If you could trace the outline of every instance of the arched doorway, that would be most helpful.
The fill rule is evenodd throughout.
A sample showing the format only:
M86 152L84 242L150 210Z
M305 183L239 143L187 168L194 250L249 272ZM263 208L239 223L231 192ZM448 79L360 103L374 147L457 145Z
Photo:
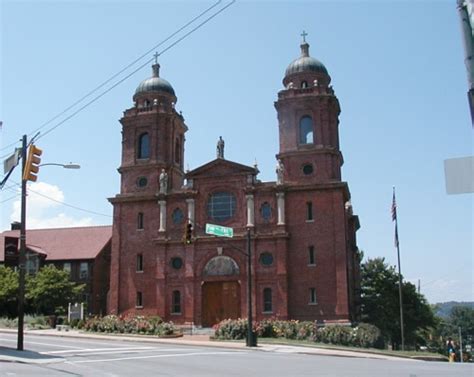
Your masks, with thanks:
M227 256L218 256L211 259L204 268L203 273L203 277L205 280L202 285L202 326L209 327L224 319L233 318L239 318L241 313L240 304L240 282L237 280L240 273L239 268L235 260Z

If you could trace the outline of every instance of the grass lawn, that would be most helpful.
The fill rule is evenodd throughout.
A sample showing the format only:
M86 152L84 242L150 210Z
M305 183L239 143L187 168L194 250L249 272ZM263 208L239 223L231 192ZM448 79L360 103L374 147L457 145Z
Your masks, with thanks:
M316 343L311 341L299 340L294 340L282 338L258 338L258 344L266 344L285 345L306 347L313 348L318 348L340 350L365 353L371 353L392 356L426 359L447 360L445 356L437 353L414 351L399 351L369 348L363 348L329 344L323 343ZM245 340L230 340L233 342L245 342ZM219 341L217 338L213 340Z

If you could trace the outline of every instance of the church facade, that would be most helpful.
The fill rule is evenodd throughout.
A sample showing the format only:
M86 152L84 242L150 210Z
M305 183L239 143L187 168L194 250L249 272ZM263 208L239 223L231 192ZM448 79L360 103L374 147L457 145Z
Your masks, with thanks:
M303 40L300 56L288 66L275 106L278 115L279 145L276 182L261 182L258 178L259 169L224 159L224 140L218 140L216 159L191 171L183 170L185 134L188 128L182 116L175 110L176 94L170 83L159 76L159 63L154 63L152 77L141 82L133 96L134 106L126 110L122 118L122 160L119 170L121 177L120 193L109 199L114 209L108 312L112 314L136 314L157 315L172 322L211 326L223 319L247 317L247 279L252 279L252 309L256 319L272 318L322 321L344 323L358 321L360 292L359 259L356 237L359 221L352 211L348 186L341 178L342 155L339 146L339 102L330 83L331 79L325 66L309 54L309 45ZM233 228L233 237L217 237L205 232L206 223ZM250 236L251 274L247 273L247 232Z

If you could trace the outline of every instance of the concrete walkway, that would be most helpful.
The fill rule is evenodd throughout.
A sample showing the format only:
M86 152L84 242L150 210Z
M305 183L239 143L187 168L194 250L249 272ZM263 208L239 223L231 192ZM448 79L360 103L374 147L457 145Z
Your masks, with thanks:
M247 348L243 342L236 342L216 341L210 340L209 335L183 335L182 337L168 338L159 338L143 335L101 334L90 333L75 330L63 331L59 331L55 329L48 329L46 330L25 330L24 334L77 338L119 340L138 342L169 344L197 346L260 351L317 355L376 359L393 360L401 360L411 362L418 362L418 360L366 352L298 346L287 345L267 344L261 343L256 347ZM0 361L4 361L28 363L49 363L62 361L62 359L46 356L30 351L18 351L14 348L0 347ZM16 334L18 330L0 329L0 333L5 333Z

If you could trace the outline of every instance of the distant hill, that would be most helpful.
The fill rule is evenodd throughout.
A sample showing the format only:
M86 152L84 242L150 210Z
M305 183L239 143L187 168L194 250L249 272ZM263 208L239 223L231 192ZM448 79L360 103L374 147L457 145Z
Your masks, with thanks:
M447 318L450 314L453 307L460 306L466 306L471 308L474 309L474 302L461 302L451 301L449 302L439 303L435 304L435 314L440 317L445 318Z

